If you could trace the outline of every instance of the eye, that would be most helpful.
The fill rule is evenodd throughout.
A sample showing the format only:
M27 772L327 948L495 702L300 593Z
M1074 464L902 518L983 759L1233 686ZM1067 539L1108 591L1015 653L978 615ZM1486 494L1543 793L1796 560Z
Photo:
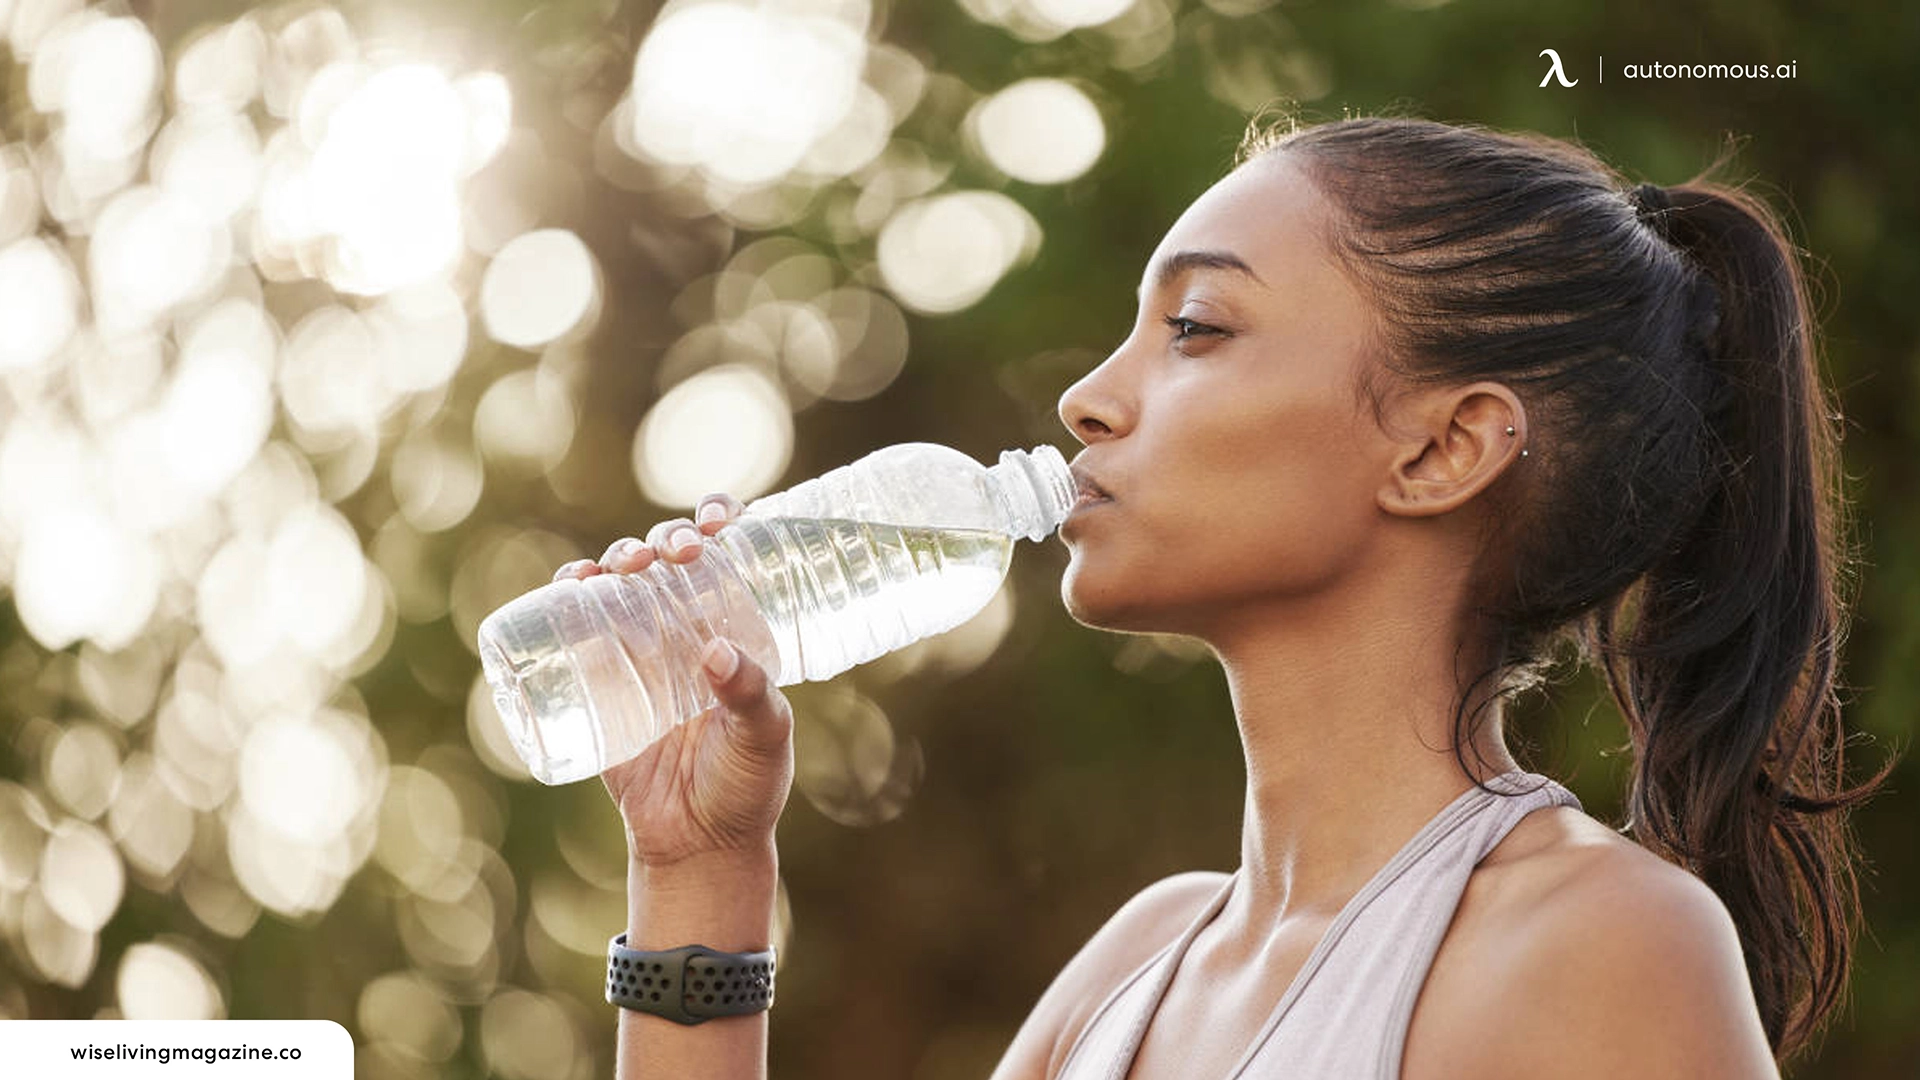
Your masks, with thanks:
M1224 336L1225 332L1217 328L1178 316L1167 316L1162 321L1176 331L1174 338L1175 343L1190 340L1197 337L1212 336Z

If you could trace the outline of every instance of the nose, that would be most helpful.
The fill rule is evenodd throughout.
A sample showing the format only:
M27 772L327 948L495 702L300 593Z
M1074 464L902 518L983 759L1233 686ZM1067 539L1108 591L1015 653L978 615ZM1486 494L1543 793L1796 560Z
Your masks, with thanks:
M1121 350L1117 351L1066 390L1060 398L1057 411L1062 422L1081 444L1089 444L1097 438L1116 436L1128 426L1128 414L1116 392L1115 366Z

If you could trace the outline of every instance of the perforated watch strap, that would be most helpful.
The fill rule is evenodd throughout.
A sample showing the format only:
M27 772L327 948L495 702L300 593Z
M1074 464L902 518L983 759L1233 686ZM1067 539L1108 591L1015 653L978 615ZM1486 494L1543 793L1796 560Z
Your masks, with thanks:
M717 1017L746 1015L766 1010L772 1004L775 950L744 954L724 952L696 944L656 953L628 948L624 932L609 943L606 1000L611 1004L690 1025Z

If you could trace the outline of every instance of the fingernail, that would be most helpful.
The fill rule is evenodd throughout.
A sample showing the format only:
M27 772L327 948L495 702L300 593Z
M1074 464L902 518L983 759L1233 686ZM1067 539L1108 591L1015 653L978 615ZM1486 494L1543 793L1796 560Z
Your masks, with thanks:
M554 580L559 580L564 577L571 576L580 569L593 561L588 559L576 559L560 566L554 573Z
M738 667L738 653L727 640L715 638L707 647L702 658L703 665L713 679L723 682L732 677Z
M697 513L697 522L702 525L723 520L725 515L724 508L718 503L710 502L700 507Z
M616 541L609 553L610 560L625 561L630 559L643 544L636 538L628 537Z
M699 545L701 541L699 534L693 529L683 526L674 530L669 537L669 547L678 550Z

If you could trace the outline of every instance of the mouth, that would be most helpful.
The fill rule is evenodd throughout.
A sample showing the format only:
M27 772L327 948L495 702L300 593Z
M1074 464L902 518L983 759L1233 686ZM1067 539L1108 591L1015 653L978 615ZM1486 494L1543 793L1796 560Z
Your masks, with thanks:
M1096 506L1114 502L1114 498L1078 465L1070 465L1073 472L1073 506L1068 511L1068 517L1060 529L1060 537L1067 538L1079 520Z
M1075 506L1112 499L1110 494L1103 488L1081 467L1076 464L1070 467L1077 496Z

